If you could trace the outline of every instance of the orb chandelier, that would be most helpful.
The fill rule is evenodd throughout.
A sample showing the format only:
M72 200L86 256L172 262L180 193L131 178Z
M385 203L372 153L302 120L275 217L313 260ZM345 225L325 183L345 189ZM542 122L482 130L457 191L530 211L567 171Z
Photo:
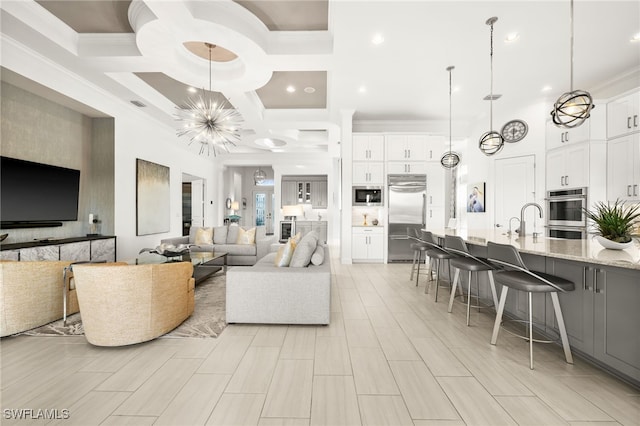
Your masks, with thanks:
M447 169L452 169L456 167L460 162L460 157L458 153L452 152L452 70L456 67L452 66L446 68L449 74L449 151L442 156L440 161L442 166Z
M573 90L573 61L574 39L573 10L573 0L571 0L570 5L570 91L561 95L555 103L551 114L553 123L558 127L567 128L572 128L577 127L583 124L585 120L589 118L591 110L595 107L592 97L589 92L581 90Z
M176 120L183 123L177 131L178 137L189 136L189 146L194 142L200 143L200 155L205 154L210 155L212 151L215 157L218 152L229 152L229 145L233 145L240 140L240 133L243 120L241 116L227 100L224 96L213 94L211 87L211 78L212 49L217 47L210 43L204 43L209 51L209 92L203 88L201 93L195 98L189 98L186 102L186 108L176 107Z
M496 17L491 17L485 23L490 26L490 60L491 68L490 75L491 73L490 93L489 97L490 103L490 130L482 135L479 141L479 148L485 155L490 156L495 154L501 151L504 145L504 140L502 136L499 132L493 130L493 50L493 35L494 23L499 19Z
M255 184L261 184L266 180L267 176L265 171L259 168L254 172L254 176L253 174Z

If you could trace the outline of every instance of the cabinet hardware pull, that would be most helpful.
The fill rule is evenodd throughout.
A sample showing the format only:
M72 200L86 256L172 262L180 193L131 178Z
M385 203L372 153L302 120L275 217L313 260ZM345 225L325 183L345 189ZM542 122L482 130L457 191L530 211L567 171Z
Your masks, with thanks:
M410 174L411 170L411 166L409 163L407 166L407 170Z
M564 134L566 133L562 132L561 135L561 141L562 143L566 142L564 140Z
M586 273L587 267L583 265L582 276L583 290L587 291L586 278Z
M568 131L564 134L566 134L565 139L566 142L569 142L569 133Z
M638 190L638 186L639 185L635 184L633 186L633 195L636 196L638 195L637 190Z
M434 203L432 201L432 196L430 196L430 204Z
M638 127L638 115L634 115L633 118L634 116L634 127Z
M567 185L569 185L568 180L568 176L569 175L565 176L565 185L569 186Z
M598 276L596 271L595 275L594 292L597 294L602 294L605 292L604 288L600 289L598 287ZM606 287L606 270L598 270L603 274L604 278L604 284Z
M432 218L432 210L430 210L430 213L429 217Z
M627 128L629 129L633 128L631 126L631 118L633 117L629 116L627 119Z
M429 158L432 159L432 150L430 150L429 153Z
M561 176L561 186L564 186L564 176Z
M627 188L627 194L630 198L631 195L632 197L631 192L632 185L628 185Z
M411 158L411 151L409 148L408 153L408 158Z

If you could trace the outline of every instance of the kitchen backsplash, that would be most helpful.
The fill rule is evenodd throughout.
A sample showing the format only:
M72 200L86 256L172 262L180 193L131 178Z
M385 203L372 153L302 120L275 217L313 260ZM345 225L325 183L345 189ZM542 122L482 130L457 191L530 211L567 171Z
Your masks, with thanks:
M383 215L384 211L382 208L374 207L352 207L352 226L370 226L374 226L374 220L377 220L377 226L383 226L385 222L383 219ZM366 225L365 224L365 213L366 215Z

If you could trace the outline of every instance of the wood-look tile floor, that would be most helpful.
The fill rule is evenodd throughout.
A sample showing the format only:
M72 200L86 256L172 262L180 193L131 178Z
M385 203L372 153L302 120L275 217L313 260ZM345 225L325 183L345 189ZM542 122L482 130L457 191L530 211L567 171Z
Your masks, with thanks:
M426 276L417 288L409 279L410 264L342 265L333 258L331 325L323 326L229 325L218 339L163 338L130 347L104 348L90 346L83 337L11 337L0 340L2 424L127 425L406 425L426 426L443 425L640 425L640 392L577 357L573 366L565 363L560 347L539 344L534 346L535 370L528 370L528 343L502 332L496 347L489 344L494 311L472 312L470 328L465 325L465 306L455 304L453 314L447 314L447 289L441 288L439 302L424 292ZM69 418L54 420L14 420L11 409L68 410Z

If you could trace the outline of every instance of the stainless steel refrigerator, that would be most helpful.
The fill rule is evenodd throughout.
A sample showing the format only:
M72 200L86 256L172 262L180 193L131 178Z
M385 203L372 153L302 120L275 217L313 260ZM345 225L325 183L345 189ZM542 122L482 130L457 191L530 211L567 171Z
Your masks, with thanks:
M388 222L389 226L388 239L388 262L402 262L411 261L413 257L413 251L410 247L411 241L407 236L407 229L411 228L419 230L425 227L426 207L426 175L388 175Z

